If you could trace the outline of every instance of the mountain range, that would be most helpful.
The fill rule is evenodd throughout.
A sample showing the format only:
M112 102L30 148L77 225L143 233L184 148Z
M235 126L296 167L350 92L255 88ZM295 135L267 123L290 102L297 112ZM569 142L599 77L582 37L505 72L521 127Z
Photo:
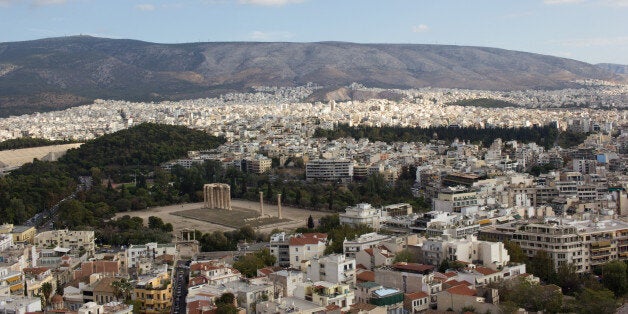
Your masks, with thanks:
M342 42L286 43L233 42L162 44L123 39L111 39L86 36L71 36L18 42L0 43L0 116L4 116L65 108L90 102L95 98L141 101L173 100L215 96L225 92L248 91L253 86L299 86L309 82L328 87L340 87L356 82L369 87L398 88L441 87L492 90L555 89L577 86L571 81L579 79L594 79L626 81L625 66L603 64L598 66L574 60L544 55L493 48L443 45L403 44L361 44Z

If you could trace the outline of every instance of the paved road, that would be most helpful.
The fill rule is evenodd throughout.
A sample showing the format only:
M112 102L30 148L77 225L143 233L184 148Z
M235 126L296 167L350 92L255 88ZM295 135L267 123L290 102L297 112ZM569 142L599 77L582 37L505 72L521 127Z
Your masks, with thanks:
M175 272L175 276L173 279L173 297L172 314L186 314L186 304L187 290L189 274L189 261L182 261L178 261L176 267Z

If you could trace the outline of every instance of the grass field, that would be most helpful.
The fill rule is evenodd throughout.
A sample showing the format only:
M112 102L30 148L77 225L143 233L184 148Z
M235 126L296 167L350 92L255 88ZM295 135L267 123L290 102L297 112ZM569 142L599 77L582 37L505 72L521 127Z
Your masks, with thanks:
M236 229L246 225L256 228L274 224L291 222L291 220L286 218L280 219L276 217L265 217L257 219L254 219L260 216L258 211L235 208L231 210L196 208L197 209L192 209L173 212L172 215L198 220L229 227Z

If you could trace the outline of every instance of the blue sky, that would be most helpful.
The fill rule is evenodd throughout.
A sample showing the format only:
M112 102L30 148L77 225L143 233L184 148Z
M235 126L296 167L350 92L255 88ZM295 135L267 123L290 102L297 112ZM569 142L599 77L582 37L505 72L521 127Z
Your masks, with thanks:
M15 41L80 34L113 38L128 38L154 42L169 43L208 41L289 41L302 42L325 41L345 41L365 43L417 43L486 46L525 51L567 57L592 63L605 62L628 64L628 0L349 0L104 0L0 0L0 42Z

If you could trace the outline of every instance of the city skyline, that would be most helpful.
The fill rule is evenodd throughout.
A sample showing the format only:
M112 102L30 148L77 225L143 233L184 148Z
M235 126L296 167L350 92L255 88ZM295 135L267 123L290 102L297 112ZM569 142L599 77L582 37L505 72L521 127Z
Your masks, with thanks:
M543 0L508 2L492 0L467 2L457 1L398 1L385 3L378 1L277 0L110 1L73 0L0 0L0 27L11 31L0 33L0 42L18 41L60 36L85 35L113 38L124 38L163 43L232 41L275 41L298 42L339 41L374 43L446 44L493 47L559 56L594 63L609 63L628 64L628 1L624 0Z

